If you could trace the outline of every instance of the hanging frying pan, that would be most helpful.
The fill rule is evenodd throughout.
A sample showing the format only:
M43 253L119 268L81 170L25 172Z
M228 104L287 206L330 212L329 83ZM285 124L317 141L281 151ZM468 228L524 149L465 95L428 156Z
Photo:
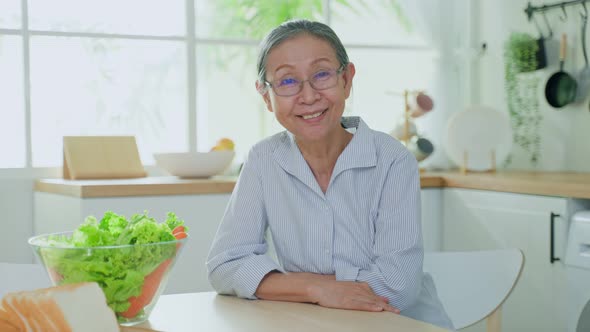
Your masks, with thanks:
M583 3L585 13L581 15L582 24L581 37L581 42L583 54L585 65L579 75L578 82L578 87L577 92L576 101L584 101L590 89L590 66L589 64L586 46L586 35L588 16L587 9L585 3Z
M577 82L573 77L563 70L564 62L566 55L566 34L563 34L561 39L560 52L560 70L551 75L545 87L545 94L547 102L552 106L556 108L560 108L574 101L576 97L577 89Z

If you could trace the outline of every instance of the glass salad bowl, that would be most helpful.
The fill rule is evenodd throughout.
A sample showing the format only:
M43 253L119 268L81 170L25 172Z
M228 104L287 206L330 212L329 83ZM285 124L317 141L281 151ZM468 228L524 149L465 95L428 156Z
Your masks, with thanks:
M121 325L135 325L147 320L160 295L165 288L169 274L184 245L188 238L185 233L180 239L176 236L166 241L151 243L97 246L76 246L85 241L75 241L77 237L97 236L97 234L84 234L77 231L39 235L29 239L29 243L46 270L53 284L58 285L86 282L97 282L104 292L109 306L115 313Z

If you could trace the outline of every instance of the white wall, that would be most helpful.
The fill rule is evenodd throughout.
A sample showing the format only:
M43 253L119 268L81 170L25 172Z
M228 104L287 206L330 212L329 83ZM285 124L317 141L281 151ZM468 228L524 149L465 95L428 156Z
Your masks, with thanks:
M538 99L543 120L540 128L541 140L541 160L536 167L531 164L523 150L517 147L513 149L514 160L510 168L561 171L590 171L590 115L588 97L582 104L571 104L559 110L554 109L546 103L543 91L546 81L552 73L558 70L558 40L563 32L568 33L568 53L565 64L565 70L575 75L583 68L584 64L581 48L580 36L581 30L579 13L582 9L580 5L566 8L568 15L566 22L560 21L561 9L556 9L546 14L554 33L548 52L549 60L548 67L534 74L541 77L541 88L538 92ZM535 36L539 36L533 22L529 23L524 11L529 0L480 0L475 2L477 18L474 23L476 33L472 39L472 47L477 49L484 41L487 45L487 51L478 58L474 71L475 90L472 95L473 103L486 105L507 112L506 94L504 88L504 76L503 45L512 31L529 33ZM531 1L534 6L553 3L552 1L537 1ZM587 47L590 47L590 31L587 35ZM543 17L539 15L539 23L544 27Z

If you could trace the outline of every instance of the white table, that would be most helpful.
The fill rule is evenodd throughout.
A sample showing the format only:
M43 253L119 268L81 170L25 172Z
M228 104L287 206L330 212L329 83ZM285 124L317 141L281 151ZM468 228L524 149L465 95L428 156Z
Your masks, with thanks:
M241 299L231 296L218 295L214 292L205 292L169 295L165 295L160 298L148 321L137 326L166 332L211 331L220 332L229 331L233 332L248 331L264 332L287 331L302 331L306 332L319 331L325 332L334 331L340 332L353 331L389 331L420 332L443 332L447 330L422 322L388 312L366 312L325 308L317 305L297 303L257 300L253 301Z

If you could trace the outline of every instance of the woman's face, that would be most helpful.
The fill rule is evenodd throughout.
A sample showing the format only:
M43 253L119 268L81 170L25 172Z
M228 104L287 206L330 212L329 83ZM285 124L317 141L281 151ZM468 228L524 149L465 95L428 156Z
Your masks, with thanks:
M354 65L350 64L342 73L337 74L337 82L335 86L330 88L319 90L312 88L308 81L304 82L302 90L297 94L290 96L279 96L271 88L267 89L263 96L264 100L269 111L274 113L276 118L282 126L295 135L298 139L312 141L327 139L341 129L340 120L344 110L345 101L350 94L353 76L355 72ZM272 49L267 58L266 69L266 80L270 82L284 82L303 81L323 75L327 71L339 69L340 65L334 50L328 42L307 34L303 34L287 40ZM262 88L257 81L257 89Z

